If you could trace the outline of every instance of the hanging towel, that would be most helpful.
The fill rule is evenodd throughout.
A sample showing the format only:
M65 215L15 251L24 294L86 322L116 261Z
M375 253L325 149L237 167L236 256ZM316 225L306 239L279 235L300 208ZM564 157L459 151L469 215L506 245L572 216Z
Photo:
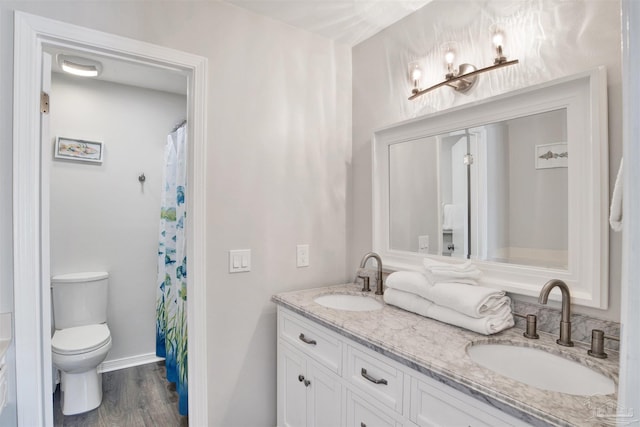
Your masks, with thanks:
M440 306L419 296L395 289L388 289L384 295L384 301L388 304L396 306L405 310L449 324L473 331L484 335L488 335L496 333L514 326L514 321L510 309L506 307L492 315L481 318L473 318L457 312L449 308Z
M611 228L615 231L621 231L623 227L623 159L621 159L614 187L610 210L610 216L609 220Z
M443 207L443 220L442 229L446 230L450 230L454 228L454 213L455 215L454 208L455 206L451 204L444 204Z
M458 312L474 318L480 318L501 312L506 306L510 312L510 298L506 296L504 291L486 287L469 285L464 283L436 283L422 296L438 305L449 308Z
M432 285L428 280L425 275L419 272L405 271L399 271L390 274L386 279L385 283L387 288L395 289L414 294L419 295L425 298Z

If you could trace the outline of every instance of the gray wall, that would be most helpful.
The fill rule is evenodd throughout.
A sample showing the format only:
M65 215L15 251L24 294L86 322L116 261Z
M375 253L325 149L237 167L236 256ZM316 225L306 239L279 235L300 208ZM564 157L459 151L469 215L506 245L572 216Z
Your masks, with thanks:
M11 149L12 67L12 13L15 9L204 56L209 60L208 90L207 209L207 345L209 426L274 426L276 418L276 310L269 297L278 292L345 282L355 269L345 263L350 232L347 212L350 195L351 135L351 67L349 50L328 40L220 2L152 2L106 1L62 1L2 2L0 49L0 143L2 147L0 197L0 230L10 231L11 211L11 159L5 156ZM228 275L228 249L252 249L252 272ZM2 238L1 295L11 294L11 240ZM310 243L310 268L296 268L296 244Z
M407 119L486 98L490 96L604 65L608 70L610 182L612 188L622 151L621 130L620 6L619 1L557 0L508 1L498 0L437 0L353 48L353 219L353 245L350 252L350 264L355 266L361 254L371 249L371 137L374 130ZM431 68L426 70L424 87L440 82L445 73L441 44L453 40L458 42L458 60L481 66L493 64L490 27L498 23L506 32L505 55L521 60L519 65L481 76L478 85L469 94L458 94L445 87L412 101L407 100L412 86L407 75L408 62L420 58L427 58ZM577 311L612 320L620 320L620 306L621 234L611 232L610 237L610 308L603 310L575 307Z

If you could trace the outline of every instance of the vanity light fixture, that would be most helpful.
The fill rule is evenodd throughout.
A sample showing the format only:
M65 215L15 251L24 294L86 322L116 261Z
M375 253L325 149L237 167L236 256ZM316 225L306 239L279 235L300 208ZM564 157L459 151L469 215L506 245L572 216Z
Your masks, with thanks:
M407 99L412 100L418 97L443 86L449 86L459 92L464 93L470 90L475 84L479 74L507 66L516 64L520 61L517 59L508 61L503 52L504 36L501 31L494 31L492 40L496 50L496 57L493 65L478 69L474 65L465 63L461 64L458 69L454 69L455 51L450 45L446 50L445 57L445 62L447 65L447 72L443 81L425 89L419 89L419 80L412 79L413 84L412 95Z
M85 77L96 77L102 72L102 65L100 62L81 57L62 55L57 55L57 63L64 72L78 76Z

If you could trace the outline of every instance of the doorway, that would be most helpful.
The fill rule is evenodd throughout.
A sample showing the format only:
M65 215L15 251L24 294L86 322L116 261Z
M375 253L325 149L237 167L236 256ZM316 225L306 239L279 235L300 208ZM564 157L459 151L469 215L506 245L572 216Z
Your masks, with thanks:
M189 152L187 172L190 185L187 198L190 215L187 233L189 258L188 296L187 305L189 329L189 418L196 425L205 425L207 421L206 352L205 233L206 205L205 200L206 82L207 64L205 58L166 48L16 11L14 29L14 177L14 288L18 425L53 425L51 362L51 300L49 290L50 265L49 248L49 213L47 188L43 185L42 155L41 140L48 132L48 121L40 112L43 75L51 71L44 68L43 53L50 49L60 48L100 55L135 64L182 73L188 82L187 99L188 140Z

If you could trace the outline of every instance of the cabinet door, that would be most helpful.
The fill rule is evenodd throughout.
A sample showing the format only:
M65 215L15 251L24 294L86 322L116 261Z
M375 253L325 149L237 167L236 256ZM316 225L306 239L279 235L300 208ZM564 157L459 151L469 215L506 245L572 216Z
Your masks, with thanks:
M282 427L302 427L307 425L307 388L305 385L305 362L301 355L281 343L278 347L278 425Z
M392 417L381 411L378 404L378 408L375 407L366 402L363 398L352 392L347 392L347 418L346 427L400 427L402 423L399 423ZM372 403L376 404L375 399Z
M338 427L342 425L342 404L343 400L342 387L336 375L322 368L315 363L307 359L307 373L306 378L311 382L307 388L307 412L308 427Z

